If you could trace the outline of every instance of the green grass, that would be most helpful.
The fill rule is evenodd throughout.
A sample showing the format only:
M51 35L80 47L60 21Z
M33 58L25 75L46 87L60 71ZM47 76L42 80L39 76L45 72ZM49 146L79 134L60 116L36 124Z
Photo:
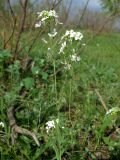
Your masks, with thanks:
M115 107L119 107L120 101L120 33L105 33L97 36L87 44L84 50L80 52L81 60L79 64L73 64L73 68L68 72L64 72L64 70L60 65L57 55L58 44L54 49L55 56L46 54L48 46L47 44L37 42L31 53L31 57L35 62L35 68L22 72L19 69L19 63L18 61L6 66L0 60L0 80L1 84L0 91L1 98L0 99L1 106L0 111L0 121L5 122L5 128L0 128L0 146L1 160L7 160L5 159L15 160L20 159L27 160L31 160L45 159L50 160L54 158L60 160L63 158L67 160L73 160L97 159L98 151L103 158L107 156L112 158L119 159L120 143L120 139L118 134L114 130L115 127L119 127L120 123L117 113L106 118L106 111L101 101L96 93L96 89L98 90L104 101L108 109ZM16 118L19 125L36 132L36 134L39 139L41 146L38 148L30 137L24 136L18 136L16 144L11 147L10 133L8 121L6 114L6 109L11 105L19 106L16 112ZM59 124L56 124L56 128L47 135L45 128L45 123L50 120L57 119L58 117L60 121ZM19 91L27 94L23 100L19 94ZM88 38L92 36L86 33L85 36L84 42L88 41ZM118 137L114 140L110 139L110 138L111 133ZM39 74L35 75L35 70L39 70ZM78 53L82 49L78 48ZM55 73L60 69L57 75ZM106 134L108 130L110 134Z
M118 33L113 33L111 34L105 34L96 36L93 40L91 40L86 48L85 52L84 53L86 56L88 60L93 61L91 62L95 64L99 63L102 65L100 66L104 66L108 67L113 68L117 71L115 72L120 74L120 69L119 71L120 65L119 61L120 57L120 34Z

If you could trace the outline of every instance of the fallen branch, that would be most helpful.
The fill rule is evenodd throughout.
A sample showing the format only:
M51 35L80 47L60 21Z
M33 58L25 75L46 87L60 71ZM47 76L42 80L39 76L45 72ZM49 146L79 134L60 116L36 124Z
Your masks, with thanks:
M9 107L7 111L7 115L9 122L10 127L11 129L11 133L12 145L16 144L15 143L15 139L16 139L18 134L26 135L32 137L32 138L35 142L37 145L38 146L40 146L40 144L35 134L35 133L32 132L24 128L20 127L16 124L16 121L14 117L14 107L12 106L13 107Z

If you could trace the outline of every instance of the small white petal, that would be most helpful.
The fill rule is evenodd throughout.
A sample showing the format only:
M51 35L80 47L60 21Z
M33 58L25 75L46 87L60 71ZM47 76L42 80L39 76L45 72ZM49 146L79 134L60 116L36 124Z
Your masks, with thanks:
M39 21L39 22L35 24L35 28L41 27L41 21Z
M43 37L42 41L47 44L48 43Z
M3 129L4 127L4 123L2 122L0 122L0 125Z
M48 36L52 38L54 38L57 34L56 29L55 29L51 32L53 33L48 33Z
M86 44L84 43L81 45L86 46Z

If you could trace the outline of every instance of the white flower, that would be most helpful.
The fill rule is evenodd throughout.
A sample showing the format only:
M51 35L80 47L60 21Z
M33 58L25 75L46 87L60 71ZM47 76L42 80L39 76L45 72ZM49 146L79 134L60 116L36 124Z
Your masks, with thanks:
M59 119L55 119L57 120L54 120L46 122L46 132L48 133L50 129L55 128L55 123L59 124L57 123L59 123Z
M76 56L74 55L70 55L71 59L71 61L76 61Z
M0 125L3 129L4 127L4 123L2 122L0 122Z
M67 30L65 34L65 36L68 36L70 33L71 32Z
M52 48L48 48L48 51L52 50L50 49Z
M55 28L54 28L52 32L53 33L48 33L48 36L52 38L54 38L57 34L57 32Z
M60 63L64 65L64 69L69 70L70 70L71 66L71 64L70 64L65 61L66 62L62 62Z
M58 16L55 10L50 10L48 14L51 18L52 17L58 18Z
M58 54L63 53L64 53L64 50L66 46L66 41L64 41L61 45L61 46L60 50Z
M50 17L43 17L41 20L41 22L43 22L49 18Z
M76 55L78 54L72 54L74 55L70 55L71 61L78 62L76 61L80 61L80 57L78 56Z
M82 33L78 32L76 32L75 37L74 36L75 40L81 40L83 37Z
M62 36L61 40L65 39L63 38L68 38L68 40L72 41L73 39L77 41L80 40L82 40L83 36L84 35L80 32L76 32L73 30L68 31L68 29L65 34Z
M58 20L58 16L55 10L52 10L48 11L44 10L41 12L36 13L38 14L38 18L36 18L40 21L34 26L36 27L40 27L41 25L39 24L45 24L46 21L49 21L54 20L56 25L59 24L60 24Z
M36 13L38 14L38 18L42 18L40 17L44 18L48 18L53 17L58 18L58 16L55 10L52 10L48 11L44 10L41 12Z
M67 63L64 67L66 70L70 70L71 68L71 64Z
M106 115L111 115L109 114L113 115L119 112L120 112L120 108L116 107L115 107L111 109L106 112Z
M40 20L39 22L35 24L35 28L41 27L41 23L42 24Z
M79 61L81 60L79 56L77 56L76 60Z

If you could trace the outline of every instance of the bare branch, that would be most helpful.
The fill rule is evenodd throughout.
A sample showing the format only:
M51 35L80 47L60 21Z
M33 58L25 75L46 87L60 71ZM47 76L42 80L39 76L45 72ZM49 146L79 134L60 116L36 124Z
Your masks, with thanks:
M15 31L16 23L16 18L14 21L13 28L12 32L7 41L4 42L4 45L3 47L5 50L6 46L13 36Z
M84 8L81 16L80 17L78 25L80 25L80 23L84 16L88 6L90 0L87 0L87 1Z
M14 20L15 17L15 14L12 8L10 0L7 0L9 8L10 8L11 14Z
M4 45L3 47L5 50L6 46L13 36L15 31L16 24L17 20L14 12L11 5L10 0L7 0L8 5L10 10L13 21L13 27L12 32L7 41L4 41Z
M68 7L67 11L67 15L66 20L67 21L69 14L72 4L73 0L71 0Z
M56 0L55 1L53 4L52 8L50 9L54 9L64 0L58 0L57 4L56 1Z
M7 111L7 115L9 123L11 130L11 134L12 144L13 146L15 142L15 138L17 138L17 134L28 135L26 136L31 136L37 145L38 146L40 146L40 144L35 134L35 133L32 132L24 128L20 127L16 124L16 121L14 117L14 107L12 106L13 107L9 107Z
M19 0L22 8L22 13L23 13L20 25L20 28L18 34L16 44L15 49L14 53L15 51L15 55L17 53L20 40L22 32L23 32L24 27L26 18L27 8L28 0Z

